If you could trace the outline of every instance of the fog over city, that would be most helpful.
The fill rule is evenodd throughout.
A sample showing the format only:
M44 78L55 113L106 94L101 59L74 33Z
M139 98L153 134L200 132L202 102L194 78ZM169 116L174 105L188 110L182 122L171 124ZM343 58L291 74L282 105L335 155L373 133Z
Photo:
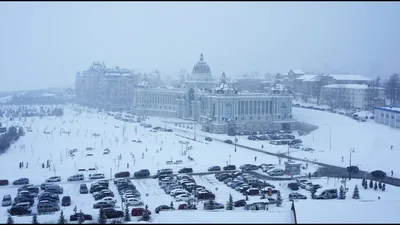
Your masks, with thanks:
M345 73L360 74L368 77L389 76L393 73L400 71L398 60L400 56L400 31L398 27L400 4L393 2L350 3L319 2L315 3L235 2L211 2L207 3L195 2L180 3L174 2L115 2L85 2L21 3L1 2L0 7L0 80L0 89L4 91L34 89L52 86L73 86L75 74L96 60L103 62L110 67L119 66L141 72L159 70L162 78L166 76L176 77L181 69L189 70L202 52L206 60L213 69L214 76L219 76L224 70L228 77L233 77L243 73L257 71L263 74L268 73L286 72L293 68L299 68L310 73Z

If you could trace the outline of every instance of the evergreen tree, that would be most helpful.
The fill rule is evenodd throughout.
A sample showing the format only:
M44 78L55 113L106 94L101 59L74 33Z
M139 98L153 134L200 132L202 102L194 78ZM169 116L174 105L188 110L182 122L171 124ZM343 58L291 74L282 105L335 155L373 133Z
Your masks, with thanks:
M149 221L150 220L150 216L148 212L148 207L146 204L145 209L145 210L143 214L142 219L144 221Z
M368 188L367 182L366 180L363 187L365 188L363 189L366 189Z
M214 210L215 209L214 200L209 200L209 210Z
M362 180L362 186L366 185L365 184L366 180L364 177Z
M233 205L234 205L232 196L230 193L229 197L229 201L227 203L226 209L229 210L233 210Z
M124 219L125 222L131 221L131 216L130 216L128 204L125 204Z
M33 224L39 224L37 216L37 214L33 214L32 223Z
M339 199L345 200L344 199L346 198L345 193L345 192L344 188L341 184L339 194Z
M279 206L277 207L281 206L282 202L282 198L279 190L277 193L277 199L276 206Z
M382 191L385 191L385 184L383 184L382 189Z
M66 224L66 220L64 216L62 209L60 215L60 216L58 220L58 224Z
M99 212L98 223L101 224L106 224L106 219L107 219L103 210L103 208L100 208Z
M171 201L170 206L171 209L174 209L173 201Z
M359 194L359 190L357 186L357 184L354 189L353 195L352 198L355 199L359 199L360 198Z
M369 188L373 188L373 181L371 179L369 183Z
M377 190L378 186L376 181L374 185L374 190Z
M382 189L382 183L380 181L378 184L379 189Z
M11 215L8 215L7 222L7 224L14 224L14 221Z
M84 217L83 216L82 210L80 210L80 214L78 218L78 223L81 224L85 221Z

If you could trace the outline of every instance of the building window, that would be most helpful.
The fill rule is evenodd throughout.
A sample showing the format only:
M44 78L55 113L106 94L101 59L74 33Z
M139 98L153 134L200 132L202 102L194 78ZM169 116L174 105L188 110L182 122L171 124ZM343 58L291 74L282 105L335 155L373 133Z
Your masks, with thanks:
M253 114L253 101L250 101L250 107L249 114Z
M252 120L253 119L251 115L249 119Z
M244 117L241 117L241 120L244 121Z

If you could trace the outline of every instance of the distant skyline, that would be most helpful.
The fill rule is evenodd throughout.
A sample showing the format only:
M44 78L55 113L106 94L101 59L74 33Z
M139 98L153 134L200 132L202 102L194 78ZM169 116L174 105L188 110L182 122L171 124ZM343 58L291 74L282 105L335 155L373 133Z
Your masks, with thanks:
M400 30L398 26L400 19L400 2L395 2L0 2L0 91L39 89L49 87L73 86L76 73L86 69L95 61L103 62L109 67L118 66L143 72L159 70L162 77L177 77L182 68L190 73L202 52L214 76L219 78L223 70L229 78L244 72L257 71L261 73L286 73L291 69L300 69L306 72L320 73L343 72L358 74L369 77L387 76L400 71Z

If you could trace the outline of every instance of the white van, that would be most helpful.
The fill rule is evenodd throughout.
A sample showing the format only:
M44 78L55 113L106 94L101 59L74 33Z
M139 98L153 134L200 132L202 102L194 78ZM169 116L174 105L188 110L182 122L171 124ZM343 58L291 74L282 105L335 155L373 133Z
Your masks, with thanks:
M84 174L77 174L69 177L68 178L67 180L70 181L77 181L84 180Z

